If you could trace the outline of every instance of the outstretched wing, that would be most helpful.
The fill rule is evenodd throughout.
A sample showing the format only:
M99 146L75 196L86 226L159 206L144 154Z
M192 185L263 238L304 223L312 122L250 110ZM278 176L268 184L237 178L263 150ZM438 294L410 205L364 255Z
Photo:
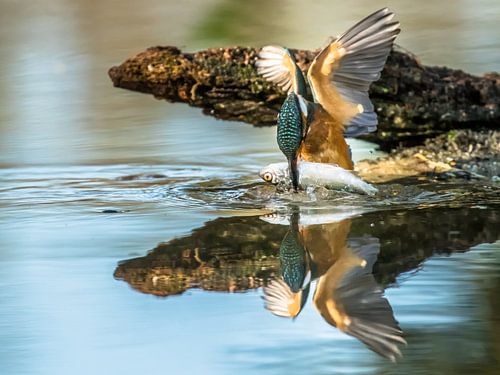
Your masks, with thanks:
M288 50L282 47L276 46L264 46L259 53L259 58L255 64L258 73L264 77L267 80L276 84L289 94L293 92L298 95L306 97L307 95L307 86L303 75L294 58Z
M360 340L372 350L394 362L402 355L399 346L406 344L402 331L397 321L394 317L393 310L387 299L384 297L383 290L377 283L371 273L350 278L341 282L342 285L335 291L336 303L340 305L345 315L343 330L348 334Z
M401 355L400 346L406 343L389 301L385 298L383 290L376 281L372 273L372 269L381 247L378 239L370 237L351 237L348 242L351 247L337 247L341 250L338 258L327 271L318 280L314 303L325 320L347 334L357 338L371 349L381 355L395 362Z
M263 288L264 292L265 308L275 315L283 317L296 318L301 311L307 299L309 291L309 284L306 285L304 289L299 290L297 293L293 293L287 283L281 279L276 279L271 281L269 285Z
M376 130L377 122L377 117L368 95L368 90L371 83L379 78L393 44L394 40L400 31L398 22L393 20L394 14L387 7L370 15L352 27L323 49L316 57L309 68L308 77L315 101L321 104L324 109L335 119L334 123L345 125L345 136L355 136Z
M348 243L354 255L363 260L362 265L352 268L342 277L334 294L337 304L341 306L344 314L348 317L348 323L344 327L346 333L360 340L372 350L394 362L401 356L400 346L406 344L402 331L393 313L392 307L384 296L384 291L378 284L373 275L373 266L377 260L380 249L380 243L378 238L367 236L349 238Z

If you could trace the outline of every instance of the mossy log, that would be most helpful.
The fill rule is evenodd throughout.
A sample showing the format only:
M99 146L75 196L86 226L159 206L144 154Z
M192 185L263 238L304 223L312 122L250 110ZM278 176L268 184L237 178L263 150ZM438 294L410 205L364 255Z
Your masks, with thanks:
M175 47L152 47L110 69L108 74L116 87L152 94L157 98L175 102L184 102L190 105L203 108L204 113L221 119L242 121L256 125L275 125L278 111L285 96L281 90L258 75L254 67L258 49L237 47L210 49L194 53L184 53ZM414 55L398 48L391 52L380 80L372 85L370 93L379 117L379 130L368 138L388 149L400 144L418 143L429 137L435 136L452 129L467 128L497 128L500 123L500 75L492 73L480 77L445 67L433 67L422 65ZM301 68L306 70L317 51L292 50Z
M380 183L392 181L408 177L421 176L433 177L441 180L458 178L465 179L475 179L500 181L500 131L491 130L478 132L470 130L454 130L445 134L425 140L423 145L397 149L388 155L374 160L363 160L356 163L355 169L359 176L372 183Z

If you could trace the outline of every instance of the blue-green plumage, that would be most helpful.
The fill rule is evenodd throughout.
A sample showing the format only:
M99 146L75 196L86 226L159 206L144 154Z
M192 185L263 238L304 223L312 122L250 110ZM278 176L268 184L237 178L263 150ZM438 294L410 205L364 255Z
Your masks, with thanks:
M306 258L306 252L293 230L288 231L283 240L280 247L279 255L281 267L281 274L285 282L290 288L292 292L296 293L302 288L307 269Z
M292 182L294 188L296 191L298 186L297 161L297 156L299 148L303 139L304 127L299 103L297 95L294 93L290 93L282 105L278 118L277 129L277 140L279 148L287 158L289 163Z
M301 113L297 97L294 93L290 93L284 102L281 108L278 119L277 137L277 141L280 149L288 159L295 157L302 140L303 128Z

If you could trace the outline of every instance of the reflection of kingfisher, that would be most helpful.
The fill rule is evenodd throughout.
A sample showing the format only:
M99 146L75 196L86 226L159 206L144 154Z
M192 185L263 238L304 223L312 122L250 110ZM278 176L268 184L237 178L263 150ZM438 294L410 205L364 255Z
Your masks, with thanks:
M289 94L284 103L278 116L277 142L280 148L288 159L293 188L297 190L299 179L296 163L301 160L320 163L336 164L345 169L353 170L350 150L343 136L355 136L375 131L377 126L377 117L368 95L368 90L371 83L379 78L394 40L400 31L398 22L393 20L394 14L385 8L368 16L323 48L314 59L307 72L307 83L291 52L281 47L267 46L262 48L256 65L258 72L268 80L277 84ZM312 98L308 93L308 87L312 94Z
M282 277L293 293L296 293L306 285L307 285L310 278L310 272L308 268L308 263L307 253L299 237L298 229L297 214L293 214L291 220L290 228L283 239L280 248L279 254Z
M372 269L378 255L380 247L378 239L366 236L347 239L350 229L350 220L346 219L338 222L328 222L324 224L306 225L306 217L300 227L290 224L290 233L297 229L297 240L306 254L304 258L308 260L307 270L311 270L312 277L302 277L303 282L299 290L294 290L283 274L283 278L274 280L264 290L266 306L274 315L294 318L299 314L306 302L311 279L317 279L313 300L314 305L325 321L361 341L371 349L381 355L394 361L401 355L399 345L405 344L400 327L394 317L392 309L387 299L383 295L383 290L374 279ZM313 222L318 223L317 218L311 218ZM303 268L297 265L297 271Z
M279 249L280 269L281 279L274 280L266 289L266 299L268 303L268 308L276 315L294 318L298 316L308 297L311 277L309 254L304 247L299 237L300 235L298 228L298 213L293 213L290 218L290 227L282 241Z

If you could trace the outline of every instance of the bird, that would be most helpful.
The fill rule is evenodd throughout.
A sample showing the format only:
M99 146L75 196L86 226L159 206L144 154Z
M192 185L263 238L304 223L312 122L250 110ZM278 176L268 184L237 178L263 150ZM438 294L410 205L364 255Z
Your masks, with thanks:
M264 289L267 309L279 316L296 318L302 310L309 294L311 277L310 262L307 251L304 247L299 237L299 229L298 225L299 217L298 213L293 213L290 216L290 222L289 229L285 235L281 243L279 252L280 266L280 273L282 277L271 281Z
M270 45L261 48L255 65L258 73L267 80L276 84L288 94L278 114L277 127L277 141L280 149L288 159L290 176L294 190L298 189L298 172L297 163L301 161L334 164L348 170L353 170L351 151L345 139L375 131L378 123L376 114L368 94L369 86L379 78L395 39L400 32L400 23L394 19L395 14L386 7L371 14L328 43L315 57L309 67L306 80L291 51L283 47Z
M402 356L400 346L405 345L406 341L388 300L384 296L383 288L377 283L373 275L373 267L377 260L380 249L379 239L371 236L349 236L351 225L351 219L338 217L339 221L328 215L312 215L301 215L301 225L297 227L291 219L289 230L295 233L297 240L306 253L310 275L306 277L302 287L293 291L283 275L264 288L265 307L275 315L295 319L304 308L312 282L316 281L312 302L318 312L326 322L346 334L356 338L376 353L394 362Z

